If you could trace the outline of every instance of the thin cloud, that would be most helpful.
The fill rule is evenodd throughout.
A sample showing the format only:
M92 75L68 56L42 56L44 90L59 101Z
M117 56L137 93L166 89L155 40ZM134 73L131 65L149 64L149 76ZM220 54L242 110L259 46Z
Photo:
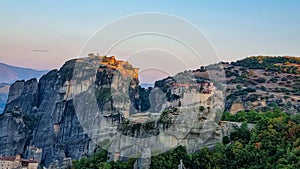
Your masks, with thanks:
M37 49L35 49L31 51L35 52L49 52L49 50Z

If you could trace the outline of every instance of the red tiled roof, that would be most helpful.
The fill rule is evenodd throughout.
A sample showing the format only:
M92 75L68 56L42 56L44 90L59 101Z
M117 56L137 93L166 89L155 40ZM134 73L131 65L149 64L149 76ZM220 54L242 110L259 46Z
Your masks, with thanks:
M0 160L3 161L15 161L16 157L14 156L0 156Z
M38 160L28 159L30 160L25 159L21 159L22 162L29 163L38 163Z
M0 161L12 161L12 162L16 160L16 157L14 156L0 156ZM28 163L38 163L38 160L28 159L30 160L26 159L22 159L21 157L21 162Z

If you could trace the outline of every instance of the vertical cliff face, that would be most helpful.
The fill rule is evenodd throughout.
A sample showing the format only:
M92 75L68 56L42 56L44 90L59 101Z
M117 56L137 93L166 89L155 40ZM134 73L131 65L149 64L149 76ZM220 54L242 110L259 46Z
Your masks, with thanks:
M17 81L13 84L10 87L10 91L8 97L7 104L4 111L5 112L13 110L13 108L18 108L22 109L22 111L26 112L31 113L33 108L36 108L37 104L37 100L38 84L37 79L34 78L27 81Z
M0 133L0 138L1 142L0 147L0 154L5 155L14 155L18 153L25 153L27 145L28 145L32 135L32 133L34 129L34 117L22 113L16 110L16 111L12 112L8 112L4 114L0 115L0 124L1 128Z
M119 83L116 87L125 92L129 92L129 105L137 107L135 103L138 83L137 76L137 70L132 68L132 66L125 62L118 61L113 58L105 57L96 57L92 57L67 61L60 70L52 70L41 78L38 83L36 79L25 81L18 81L11 85L7 104L3 115L0 115L0 141L1 143L0 154L5 155L15 155L15 153L19 153L26 157L30 157L29 148L32 146L42 149L42 153L41 162L46 166L55 160L60 160L66 157L77 159L81 156L87 153L92 153L95 148L95 144L89 136L85 132L80 121L82 117L75 113L81 105L74 106L74 97L85 95L90 92L95 92L99 110L101 114L106 114L108 118L114 118L119 119L127 113L123 112L115 112L113 115L108 113L116 109L114 106L124 107L128 106L128 102L111 99L112 91L115 91L114 84ZM135 76L129 85L124 85L120 88L122 81L124 74L131 74ZM117 69L121 65L124 70ZM28 117L32 120L28 123ZM19 115L16 116L17 111Z

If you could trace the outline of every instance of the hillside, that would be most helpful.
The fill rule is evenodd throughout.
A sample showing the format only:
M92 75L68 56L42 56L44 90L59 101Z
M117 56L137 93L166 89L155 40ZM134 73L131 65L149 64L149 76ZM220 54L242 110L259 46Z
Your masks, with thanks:
M229 64L223 64L226 75L227 101L233 104L242 104L245 110L269 110L275 108L279 108L291 114L300 112L300 70L299 72L300 61L298 57L278 57L258 56L256 57L251 57ZM231 107L227 109L233 113L237 111Z
M300 58L287 56L282 57L260 56L253 56L234 62L222 62L204 67L199 69L178 74L177 76L181 75L194 77L194 79L210 79L214 81L218 81L220 87L224 88L226 96L225 105L225 111L228 111L234 114L239 111L248 110L266 111L278 108L291 114L294 113L298 113L300 110ZM174 78L168 76L168 78L157 81L155 85L167 93L171 91Z

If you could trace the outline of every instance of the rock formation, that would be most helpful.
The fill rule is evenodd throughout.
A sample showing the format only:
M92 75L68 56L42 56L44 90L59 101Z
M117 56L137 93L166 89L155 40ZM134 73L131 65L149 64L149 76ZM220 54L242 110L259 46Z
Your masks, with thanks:
M163 152L178 145L185 145L190 153L204 146L211 146L220 141L225 133L219 125L220 115L216 113L218 109L222 109L223 99L218 91L211 85L208 92L203 92L206 86L201 87L202 94L185 93L181 99L171 99L164 96L168 94L168 88L154 88L148 97L151 103L149 116L150 122L144 114L139 114L138 69L132 67L128 62L119 61L112 57L91 55L89 57L67 61L59 70L52 70L38 80L18 81L11 85L8 99L4 114L0 116L0 140L1 144L0 155L14 155L18 153L27 158L38 158L41 165L48 166L52 163L51 167L56 168L67 162L62 159L77 159L88 154L93 153L97 145L108 149L112 160L117 157L131 157L142 151L142 154L153 154ZM160 116L162 111L170 107L179 110L165 114L167 116L172 116L172 126ZM178 81L181 85L185 82L190 83L191 78L183 76ZM127 125L127 119L143 124L133 125ZM139 130L130 130L139 125ZM189 100L196 101L189 105ZM144 160L139 165L147 164ZM144 159L150 158L145 155Z
M84 130L80 122L76 113L73 98L81 94L83 95L90 91L91 86L96 87L95 93L97 96L97 102L99 106L99 113L107 115L112 120L120 119L119 117L131 112L115 112L115 114L109 114L111 110L115 109L114 105L121 107L130 106L134 107L137 94L138 78L131 79L130 84L124 84L123 88L119 86L118 90L123 90L130 93L128 99L123 102L118 102L114 100L117 104L113 104L111 99L105 95L110 93L114 86L111 84L124 83L120 75L132 75L137 78L137 69L133 68L128 62L117 61L113 58L105 57L108 61L104 61L104 57L93 56L86 58L69 60L58 70L53 70L41 77L39 81L33 79L26 81L16 81L10 88L8 100L5 109L4 114L0 115L0 146L0 155L15 155L17 152L27 159L31 157L30 147L34 146L42 150L41 161L39 162L46 166L57 159L61 163L64 158L79 159L82 155L93 153L96 145ZM122 67L121 72L116 68ZM76 104L87 104L81 102ZM80 105L76 107L81 107L84 105Z

